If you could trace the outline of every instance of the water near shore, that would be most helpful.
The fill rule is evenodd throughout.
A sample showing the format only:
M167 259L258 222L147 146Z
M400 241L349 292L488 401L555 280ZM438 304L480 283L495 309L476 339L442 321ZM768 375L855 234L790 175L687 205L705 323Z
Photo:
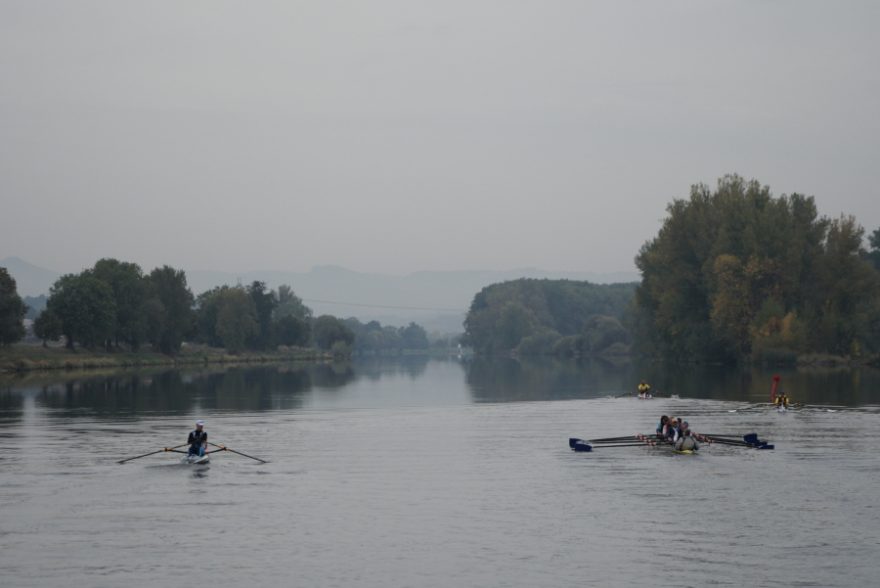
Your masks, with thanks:
M873 370L783 372L787 393L810 406L783 415L754 406L767 398L771 373L689 369L665 373L661 368L554 362L458 362L411 359L355 364L164 371L58 380L4 380L0 386L0 573L3 586L496 586L870 586L880 574L880 508L875 504L880 467L875 436L880 421L880 376ZM715 433L757 432L777 445L774 452L712 446L691 457L638 447L573 454L567 447L568 436L599 437L650 431L660 413L684 415L695 429ZM174 455L160 454L118 466L119 458L182 442L195 417L207 418L211 440L271 460L265 466L236 455L218 454L207 468L182 467ZM632 388L641 376L681 397L646 401L613 396Z

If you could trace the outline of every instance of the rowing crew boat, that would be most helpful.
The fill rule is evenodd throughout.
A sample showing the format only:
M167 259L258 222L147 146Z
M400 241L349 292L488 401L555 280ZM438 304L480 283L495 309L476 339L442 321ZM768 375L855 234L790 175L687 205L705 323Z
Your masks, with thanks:
M691 450L685 449L675 449L672 443L664 439L658 439L654 436L637 434L635 435L587 440L576 438L569 438L569 447L575 452L591 452L595 449L602 448L637 447L659 447L670 448L675 454L691 455L696 453L696 449ZM749 433L741 437L724 435L694 435L698 440L710 445L714 444L727 445L752 449L773 450L775 446L765 441L759 441L757 433Z

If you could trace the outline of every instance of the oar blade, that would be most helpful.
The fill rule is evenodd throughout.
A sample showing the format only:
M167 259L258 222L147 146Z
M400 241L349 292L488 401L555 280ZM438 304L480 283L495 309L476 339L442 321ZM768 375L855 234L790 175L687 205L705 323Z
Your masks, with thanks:
M592 451L592 446L584 440L576 438L569 438L569 445L571 449L577 452L588 452Z

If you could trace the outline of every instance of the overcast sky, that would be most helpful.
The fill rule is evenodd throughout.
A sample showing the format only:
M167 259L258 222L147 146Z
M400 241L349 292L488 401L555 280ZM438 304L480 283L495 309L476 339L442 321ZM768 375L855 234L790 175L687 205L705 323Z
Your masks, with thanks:
M15 255L58 271L77 270L106 255L139 262L148 269L166 262L177 267L237 271L252 269L305 270L316 264L338 264L355 270L403 273L416 270L540 268L579 271L629 271L641 243L655 235L671 198L688 196L689 186L733 171L770 185L776 195L795 191L815 195L823 214L851 213L870 231L880 225L880 2L741 1L737 2L438 1L264 2L45 2L4 0L0 9L0 256Z

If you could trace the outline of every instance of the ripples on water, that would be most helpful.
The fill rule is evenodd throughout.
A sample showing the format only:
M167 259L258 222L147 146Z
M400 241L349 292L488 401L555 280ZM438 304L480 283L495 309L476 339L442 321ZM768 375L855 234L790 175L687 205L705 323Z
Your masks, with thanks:
M876 408L812 409L786 413L749 409L751 398L729 401L690 398L643 400L602 397L619 390L599 390L581 399L490 402L456 364L433 362L420 371L392 368L322 380L313 374L303 386L302 374L265 378L247 370L234 378L254 384L238 388L215 376L207 386L200 376L118 390L17 388L0 394L0 577L4 586L524 586L873 586L880 575L880 515L876 504L880 462L876 455ZM661 413L685 416L696 430L724 433L757 432L777 445L773 452L712 445L695 456L679 456L660 449L633 447L574 454L567 447L568 436L591 438L651 431ZM235 455L218 454L205 469L179 465L175 455L161 454L118 466L116 459L172 444L185 435L195 415L207 418L211 439L272 461L264 466ZM559 396L576 396L574 380L567 376L555 383ZM114 399L110 407L95 396Z

